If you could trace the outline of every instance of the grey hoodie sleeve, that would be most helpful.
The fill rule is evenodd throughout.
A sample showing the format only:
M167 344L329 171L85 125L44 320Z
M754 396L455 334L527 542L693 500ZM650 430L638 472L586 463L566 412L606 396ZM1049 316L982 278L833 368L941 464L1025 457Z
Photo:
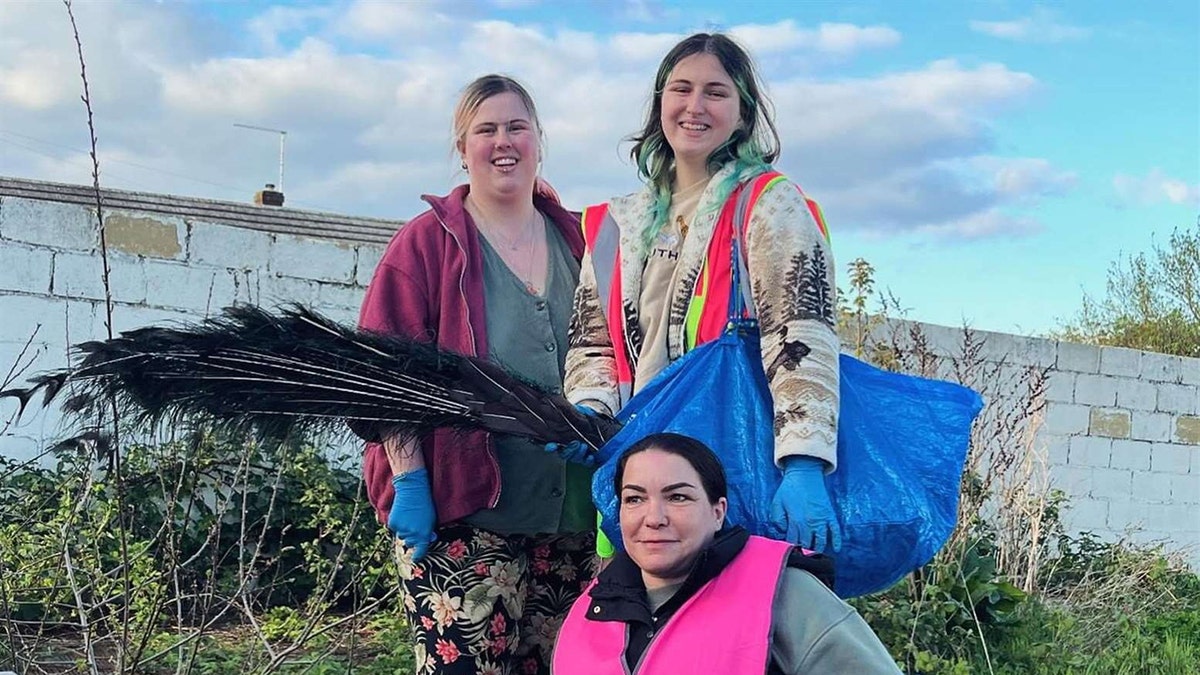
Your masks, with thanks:
M815 577L802 569L786 568L774 601L770 657L776 667L786 675L837 675L842 673L895 675L901 672L887 650L856 610L840 599Z

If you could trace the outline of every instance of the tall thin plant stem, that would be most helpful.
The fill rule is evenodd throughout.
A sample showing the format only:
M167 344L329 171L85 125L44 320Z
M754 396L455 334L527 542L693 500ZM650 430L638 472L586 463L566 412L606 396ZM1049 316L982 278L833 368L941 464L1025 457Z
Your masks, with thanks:
M97 137L84 52L71 0L63 0L71 26L78 56L83 94L81 98L86 111L92 164L93 193L95 198L97 226L102 267L102 281L105 297L105 326L107 337L111 340L114 336L113 313L113 303L104 216L103 194L100 186L100 171L97 148ZM109 459L111 471L115 474L118 517L118 531L120 539L124 598L121 607L121 639L117 650L118 672L124 672L126 657L125 651L130 642L130 606L132 587L125 502L119 433L120 421L115 398L109 400L112 417L112 450ZM138 661L136 654L133 663Z

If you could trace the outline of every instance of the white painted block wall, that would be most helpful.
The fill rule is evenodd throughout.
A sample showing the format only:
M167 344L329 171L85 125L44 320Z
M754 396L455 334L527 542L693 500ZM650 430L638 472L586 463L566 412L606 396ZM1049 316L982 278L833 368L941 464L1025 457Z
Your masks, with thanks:
M1164 541L1189 552L1194 565L1200 570L1200 360L978 331L984 341L983 358L993 363L1004 361L1006 372L1028 366L1050 367L1044 422L1035 443L1047 456L1052 482L1071 497L1064 520L1073 531L1090 530L1109 538L1123 536L1134 527L1133 538ZM270 305L293 301L308 304L342 321L354 322L363 292L384 249L378 245L355 245L269 233L213 222L116 211L107 217L127 217L175 236L177 246L139 255L137 240L109 253L116 331L169 321L198 319L234 301ZM83 206L0 196L0 378L14 362L31 372L65 366L67 345L104 335L103 287L94 212ZM59 419L52 413L29 415L0 435L0 455L28 459L57 437ZM962 336L960 329L922 326L933 349L944 356L956 355ZM16 410L14 401L0 401L0 421Z

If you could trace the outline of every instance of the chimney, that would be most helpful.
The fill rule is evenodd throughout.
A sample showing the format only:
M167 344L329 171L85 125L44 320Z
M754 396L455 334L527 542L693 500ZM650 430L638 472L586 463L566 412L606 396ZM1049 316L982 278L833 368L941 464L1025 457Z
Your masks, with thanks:
M275 190L276 185L268 183L263 190L256 192L254 196L254 203L259 205L279 207L282 207L284 203L284 193Z

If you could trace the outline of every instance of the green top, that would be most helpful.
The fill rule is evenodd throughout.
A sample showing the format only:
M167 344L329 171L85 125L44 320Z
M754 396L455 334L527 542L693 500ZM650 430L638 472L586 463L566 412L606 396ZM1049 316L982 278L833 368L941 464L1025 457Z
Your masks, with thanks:
M558 229L548 218L545 226L549 264L544 295L531 294L485 238L480 236L483 264L488 358L527 380L561 394L567 348L567 330L573 308L573 293L578 281L579 266ZM565 462L539 445L518 437L499 435L494 437L500 472L501 493L496 508L480 510L464 519L467 524L501 534L574 533L595 528L595 513L591 500L591 469Z

